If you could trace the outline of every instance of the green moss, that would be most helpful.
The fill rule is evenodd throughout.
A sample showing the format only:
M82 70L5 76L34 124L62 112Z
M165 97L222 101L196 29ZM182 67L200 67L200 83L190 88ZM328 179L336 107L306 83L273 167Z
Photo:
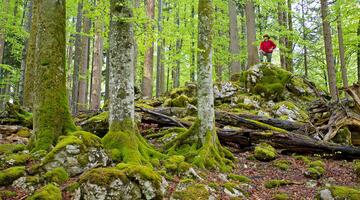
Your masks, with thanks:
M256 94L262 95L264 97L270 99L275 99L275 100L284 98L283 94L286 88L286 84L290 81L291 75L292 77L291 73L285 70L280 68L273 65L263 65L259 68L263 75L264 76L260 77L254 85L246 85L249 87L250 91ZM254 73L251 69L242 75L246 77L247 78L242 78L242 80L248 80L246 79Z
M354 160L353 163L353 169L357 177L360 178L360 160Z
M220 186L219 183L215 182L212 182L208 184L208 186L216 190L219 190Z
M165 101L164 106L171 107L184 107L190 102L189 98L185 95L180 95L173 99L169 99Z
M282 170L286 171L289 167L290 163L291 165L290 161L286 160L277 160L274 162L274 166Z
M320 161L322 160L317 160L315 161L314 161L310 163L309 164L310 167L320 167L324 168L325 166L324 162Z
M170 97L173 98L175 98L181 95L184 95L191 96L190 93L191 95L191 90L187 87L181 87L173 89L170 93Z
M1 191L0 192L0 199L7 199L13 197L15 197L17 194L15 191L3 190Z
M360 190L359 190L352 188L344 186L332 186L328 188L330 190L332 194L335 199L341 199L356 200L360 199Z
M289 198L288 194L284 193L279 193L275 195L274 195L273 199L276 200L288 200Z
M156 188L160 188L161 178L159 174L154 171L151 167L146 167L148 166L130 164L120 163L115 167L125 173L128 177L132 177L139 176L144 180L148 180L155 184Z
M176 191L173 196L174 199L185 200L195 199L198 200L208 200L210 195L208 190L206 189L205 185L201 184L195 184L189 186L184 190L180 191Z
M285 130L274 126L272 126L268 124L257 121L256 120L246 119L247 120L250 122L254 123L261 127L262 127L266 130L270 130L275 131L280 133L284 133L284 134L288 132L288 131Z
M232 167L232 161L234 158L231 152L226 149L222 147L218 139L215 131L208 131L203 139L198 137L200 126L200 121L198 118L196 121L188 131L181 134L177 135L177 137L164 145L169 155L183 155L187 162L191 163L200 168L215 169L223 171L229 171Z
M309 164L311 162L309 158L306 156L301 155L297 155L293 157L297 160L300 160L304 162L305 164Z
M251 179L245 176L241 175L233 174L229 174L228 177L228 179L238 181L243 183L247 183L251 182Z
M178 173L186 172L191 166L192 165L186 162L185 161L185 157L181 155L173 155L164 161L165 170Z
M1 171L0 174L0 186L4 186L12 184L13 181L25 175L25 167L21 167L23 166L19 167L12 167Z
M234 193L234 189L237 189L238 187L239 186L235 183L231 182L226 182L225 184L224 182L224 186L223 184L224 188L225 188L232 193Z
M123 171L115 167L113 168L98 168L92 169L86 172L80 176L79 182L80 184L88 182L101 186L105 186L106 187L110 185L115 179L119 179L126 183L129 181L127 177Z
M80 186L80 184L78 182L74 182L72 183L67 186L66 186L65 190L69 192L75 192Z
M15 166L24 165L31 160L32 160L32 156L29 154L21 154L17 153L15 154L11 154L5 157L5 161L8 163L13 163L10 165Z
M62 194L60 189L54 185L52 184L48 184L39 190L34 193L33 195L26 199L29 200L62 200Z
M273 107L274 110L278 110L281 106L285 106L288 109L293 111L298 114L301 119L298 119L302 121L306 121L310 118L309 117L305 111L300 109L300 108L296 106L293 102L287 101L283 101L278 103ZM288 120L288 116L284 115L286 116L279 116L285 118L285 120Z
M49 182L54 182L61 185L69 179L69 175L68 174L64 168L56 168L52 170L45 173L44 178Z
M347 127L340 129L337 133L333 139L332 137L332 141L339 144L351 145L352 140L351 139L351 133Z
M29 138L31 134L30 130L27 128L23 128L21 129L17 132L18 137L19 136L22 137Z
M0 144L0 155L3 154L8 154L15 153L20 151L25 150L26 146L22 144Z
M255 148L254 154L255 158L261 161L269 161L273 160L277 157L277 153L275 149L270 145L265 143L258 144Z
M111 126L109 131L102 140L103 146L111 152L112 159L116 162L120 162L136 164L140 164L151 165L150 159L155 159L162 158L165 156L157 151L147 143L147 141L140 135L139 131L135 128L133 123L131 119L127 119L122 122L113 122Z
M264 185L266 188L270 189L279 187L287 185L290 185L294 183L292 182L287 180L283 180L273 179L275 180L270 180L265 182Z
M103 112L97 115L92 117L89 119L88 120L88 121L95 122L102 122L106 121L107 122L109 118L109 113L110 112L107 111Z
M314 179L319 179L325 172L324 168L317 166L313 167L309 167L305 173L304 175L309 178Z

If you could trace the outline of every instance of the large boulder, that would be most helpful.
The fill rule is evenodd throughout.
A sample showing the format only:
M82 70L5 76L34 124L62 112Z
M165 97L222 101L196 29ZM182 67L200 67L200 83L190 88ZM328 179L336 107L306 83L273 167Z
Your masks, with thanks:
M63 137L58 143L44 158L41 163L41 167L47 171L51 171L56 168L62 167L68 172L70 176L74 176L82 173L87 170L95 167L106 166L110 161L108 156L103 148L102 149L101 139L93 134L83 131L78 131L70 135Z
M110 168L99 168L93 169L83 174L80 178L81 197L86 200L98 199L96 200L114 199L121 200L144 199L148 200L153 199L162 199L165 192L165 188L164 179L150 168L145 166L135 165L120 164L116 167Z

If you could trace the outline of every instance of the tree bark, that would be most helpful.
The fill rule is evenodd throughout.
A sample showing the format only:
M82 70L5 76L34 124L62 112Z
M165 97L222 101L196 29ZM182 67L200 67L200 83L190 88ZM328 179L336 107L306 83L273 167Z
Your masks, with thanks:
M163 56L163 52L164 40L162 37L162 20L163 16L162 15L162 11L163 5L162 0L159 0L158 3L158 31L160 36L158 40L159 40L157 50L157 67L156 86L156 96L159 97L166 91L164 91L165 85L165 76L164 71Z
M173 88L178 88L180 85L180 57L182 45L182 40L181 38L177 38L176 43L176 55L177 55L175 67L173 67L172 72L173 84ZM176 22L178 32L180 32L180 8L177 8L175 20L175 24ZM175 3L175 7L177 7L176 5Z
M105 101L109 100L109 95L110 97L109 92L110 94L109 90L110 90L109 86L110 78L110 49L108 49L106 53L106 62L105 79ZM135 81L135 76L134 79Z
M89 36L82 36L81 39L81 53L79 77L79 84L78 89L79 87L78 106L78 111L83 111L87 109L88 108L87 103L87 99L88 99L87 95L88 77L89 55L89 40L90 40ZM83 33L88 35L91 27L91 23L89 18L87 17L83 17Z
M335 70L333 52L332 43L331 30L330 23L328 17L328 5L327 0L321 0L321 11L323 30L325 49L327 67L328 79L330 95L331 95L333 101L337 101L338 97L338 93L336 83L336 74Z
M98 16L96 20L95 21L95 36L93 58L92 80L90 109L94 110L98 110L100 108L101 90L101 75L103 63L103 39L102 35L103 29L102 16Z
M360 83L360 41L358 41L357 48L357 67L358 79L358 83ZM359 19L357 33L357 37L360 37L360 21Z
M75 45L74 65L73 74L73 78L72 97L71 106L72 114L76 114L78 111L79 87L79 72L81 60L81 51L82 53L81 44L81 36L80 34L82 26L82 22L83 16L82 18L83 12L83 0L82 0L78 3L77 14L76 28Z
M304 0L302 0L301 3L301 10L302 18L301 16L302 32L302 38L305 42L307 39L307 32L306 34L307 29L305 23L305 4ZM308 61L307 45L304 45L303 47L304 65L304 70L305 72L304 75L306 79L308 76Z
M147 4L146 5L146 14L148 18L149 21L146 28L147 32L147 36L148 38L146 44L147 42L147 48L145 54L144 70L142 86L142 90L144 98L152 98L153 72L153 61L154 45L150 36L153 29L152 23L154 18L154 11L155 7L154 0L146 0Z
M286 59L286 69L291 72L293 72L293 61L292 57L293 47L293 31L292 14L292 0L287 0L287 4L288 8L287 15L288 31L290 32L290 35L287 36L287 42L286 46L287 50Z
M34 85L35 67L35 62L36 40L38 32L37 31L39 11L38 5L39 4L34 1L32 7L32 12L31 27L27 50L26 61L25 73L24 88L24 106L32 108L33 106Z
M195 60L196 56L195 49L196 49L195 44L195 24L193 23L195 20L195 3L193 2L191 14L192 19L191 23L192 23L191 44L191 61L190 76L190 80L191 82L195 82L195 74L196 64Z
M286 14L284 11L284 6L285 0L282 0L282 1L278 3L278 21L280 28L279 43L280 43L279 47L280 51L280 62L281 66L283 69L287 69L286 64L286 51L285 53L286 45L286 38L283 34L283 30L284 32L287 28L286 23L285 13Z
M66 12L64 0L44 0L42 1L35 1L34 4L38 4L38 14L33 18L38 18L37 24L36 35L35 69L34 96L34 113L33 111L35 139L33 151L40 150L49 150L55 143L58 137L76 129L74 125L69 111L66 93L65 55L66 51Z
M338 39L339 50L340 56L340 62L342 75L343 87L346 88L348 87L348 81L347 70L345 60L345 54L343 38L342 22L341 11L340 12L337 21ZM347 93L346 96L348 96Z
M235 75L240 73L241 70L239 57L240 55L239 37L239 33L237 19L237 8L236 4L234 0L229 0L228 3L229 14L230 24L229 22L230 28L229 26L230 32L229 30L230 36L230 52L231 56L230 67L230 78Z
M246 22L247 32L247 47L248 57L247 55L248 60L247 69L252 66L256 64L258 61L258 52L256 43L256 39L255 14L255 10L253 0L246 0L245 7Z

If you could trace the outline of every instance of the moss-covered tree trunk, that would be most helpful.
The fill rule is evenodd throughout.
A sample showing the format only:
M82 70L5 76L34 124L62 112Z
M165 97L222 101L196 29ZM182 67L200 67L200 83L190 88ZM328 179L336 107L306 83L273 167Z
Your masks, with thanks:
M112 17L110 27L110 63L109 104L109 131L103 139L103 143L106 148L111 150L113 160L127 163L138 164L143 164L147 162L152 155L160 154L150 148L138 132L134 122L134 69L133 65L134 57L134 44L135 46L133 27L132 22L128 19L132 17L131 5L133 5L131 1L127 0L111 0L111 13Z
M68 106L66 93L65 54L66 43L65 36L66 21L65 0L36 0L35 3L38 7L36 31L35 52L35 73L34 91L33 114L35 137L33 150L48 150L56 141L59 136L71 131L75 130L75 126L72 121Z
M219 169L224 171L229 169L232 165L229 159L233 158L232 154L221 145L218 139L215 128L214 96L213 93L212 66L212 58L213 20L213 5L211 0L199 0L198 13L199 18L198 33L198 57L197 61L198 93L198 113L197 120L189 130L183 134L179 134L176 138L165 145L168 150L169 154L182 154L186 157L187 161L191 162L195 165L202 168L210 168Z

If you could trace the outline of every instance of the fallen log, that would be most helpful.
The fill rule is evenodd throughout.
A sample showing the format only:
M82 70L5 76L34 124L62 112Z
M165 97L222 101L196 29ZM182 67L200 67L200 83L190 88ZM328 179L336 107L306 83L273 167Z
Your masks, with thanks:
M269 143L276 148L281 149L287 150L295 153L310 154L324 154L329 157L334 157L350 159L355 159L360 158L360 148L352 146L346 145L340 145L328 142L316 140L310 137L303 135L289 132L284 134L285 133L273 132L268 132L252 130L224 130L222 129L217 131L218 136L220 141L224 144L230 144L228 143L237 144L240 148L251 146L258 143L265 142Z

